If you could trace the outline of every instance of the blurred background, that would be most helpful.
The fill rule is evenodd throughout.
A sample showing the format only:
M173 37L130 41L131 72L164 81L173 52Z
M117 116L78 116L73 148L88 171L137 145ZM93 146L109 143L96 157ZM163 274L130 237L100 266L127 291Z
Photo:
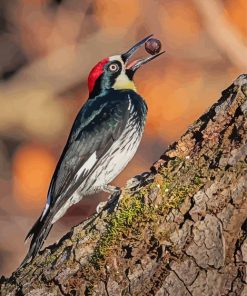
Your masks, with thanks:
M125 170L113 183L120 186L124 185L127 179L148 169L154 161L158 159L168 145L178 138L201 114L219 98L221 90L225 89L237 76L247 70L247 0L127 0L123 1L113 0L83 0L0 0L0 230L0 273L9 276L22 260L29 246L24 244L24 238L44 207L47 191L52 174L66 140L75 116L87 98L87 75L92 67L101 59L125 51L136 42L152 32L161 40L166 54L141 69L135 79L138 90L146 100L149 107L149 113L144 138L134 159ZM46 245L56 241L72 227L93 213L98 202L106 198L106 194L98 194L83 201L72 208L55 226L49 236Z

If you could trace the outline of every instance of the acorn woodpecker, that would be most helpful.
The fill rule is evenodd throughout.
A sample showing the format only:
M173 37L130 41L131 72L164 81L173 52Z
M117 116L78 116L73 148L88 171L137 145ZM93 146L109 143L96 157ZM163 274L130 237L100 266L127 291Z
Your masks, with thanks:
M78 202L85 196L100 191L112 192L115 188L109 184L125 167L135 154L143 134L147 111L147 106L143 98L137 94L133 79L134 73L141 66L159 56L163 52L127 63L131 57L153 35L150 35L136 44L125 53L106 58L99 62L91 71L88 77L89 98L76 117L67 141L52 178L48 192L47 202L41 215L29 232L26 238L32 238L29 250L21 266L36 255L50 231L53 224L64 215L67 210L74 204Z

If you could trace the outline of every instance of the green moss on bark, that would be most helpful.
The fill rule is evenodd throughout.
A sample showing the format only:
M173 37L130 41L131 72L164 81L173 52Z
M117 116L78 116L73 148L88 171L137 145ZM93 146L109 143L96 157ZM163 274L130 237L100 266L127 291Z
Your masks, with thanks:
M161 169L159 174L156 175L152 183L145 186L135 193L128 192L124 192L121 197L117 210L108 217L108 227L101 237L98 244L95 249L90 261L91 264L97 269L99 269L104 257L108 255L111 249L120 243L126 229L129 231L135 231L140 228L135 226L142 224L144 229L146 223L152 230L153 222L157 223L160 216L164 217L171 209L178 208L183 202L188 195L191 196L198 190L198 187L202 185L202 180L197 173L192 173L188 164L183 159L176 159L168 166L170 167ZM177 176L176 171L179 167L181 172L185 174L185 181L183 185L177 184L176 179Z

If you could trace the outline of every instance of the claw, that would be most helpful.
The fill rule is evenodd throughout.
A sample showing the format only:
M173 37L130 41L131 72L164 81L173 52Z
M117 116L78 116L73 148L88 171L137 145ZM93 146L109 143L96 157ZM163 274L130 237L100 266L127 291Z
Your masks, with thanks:
M137 187L142 185L145 180L149 177L151 173L149 172L145 172L139 175L136 175L136 176L128 180L126 184L126 189L130 189L131 190Z

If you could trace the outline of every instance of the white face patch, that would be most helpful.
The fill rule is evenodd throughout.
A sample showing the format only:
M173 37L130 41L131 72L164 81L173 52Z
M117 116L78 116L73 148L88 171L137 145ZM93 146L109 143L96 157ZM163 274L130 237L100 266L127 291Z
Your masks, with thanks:
M119 61L123 66L123 62L121 58L121 55L114 55L116 56L111 56L109 59L109 61Z
M121 55L116 55L109 58L110 61L119 61L122 65L122 70L118 77L117 77L115 82L113 86L113 89L117 90L126 89L130 89L136 91L136 88L134 82L131 80L129 78L126 74L125 71L125 66L121 58Z

